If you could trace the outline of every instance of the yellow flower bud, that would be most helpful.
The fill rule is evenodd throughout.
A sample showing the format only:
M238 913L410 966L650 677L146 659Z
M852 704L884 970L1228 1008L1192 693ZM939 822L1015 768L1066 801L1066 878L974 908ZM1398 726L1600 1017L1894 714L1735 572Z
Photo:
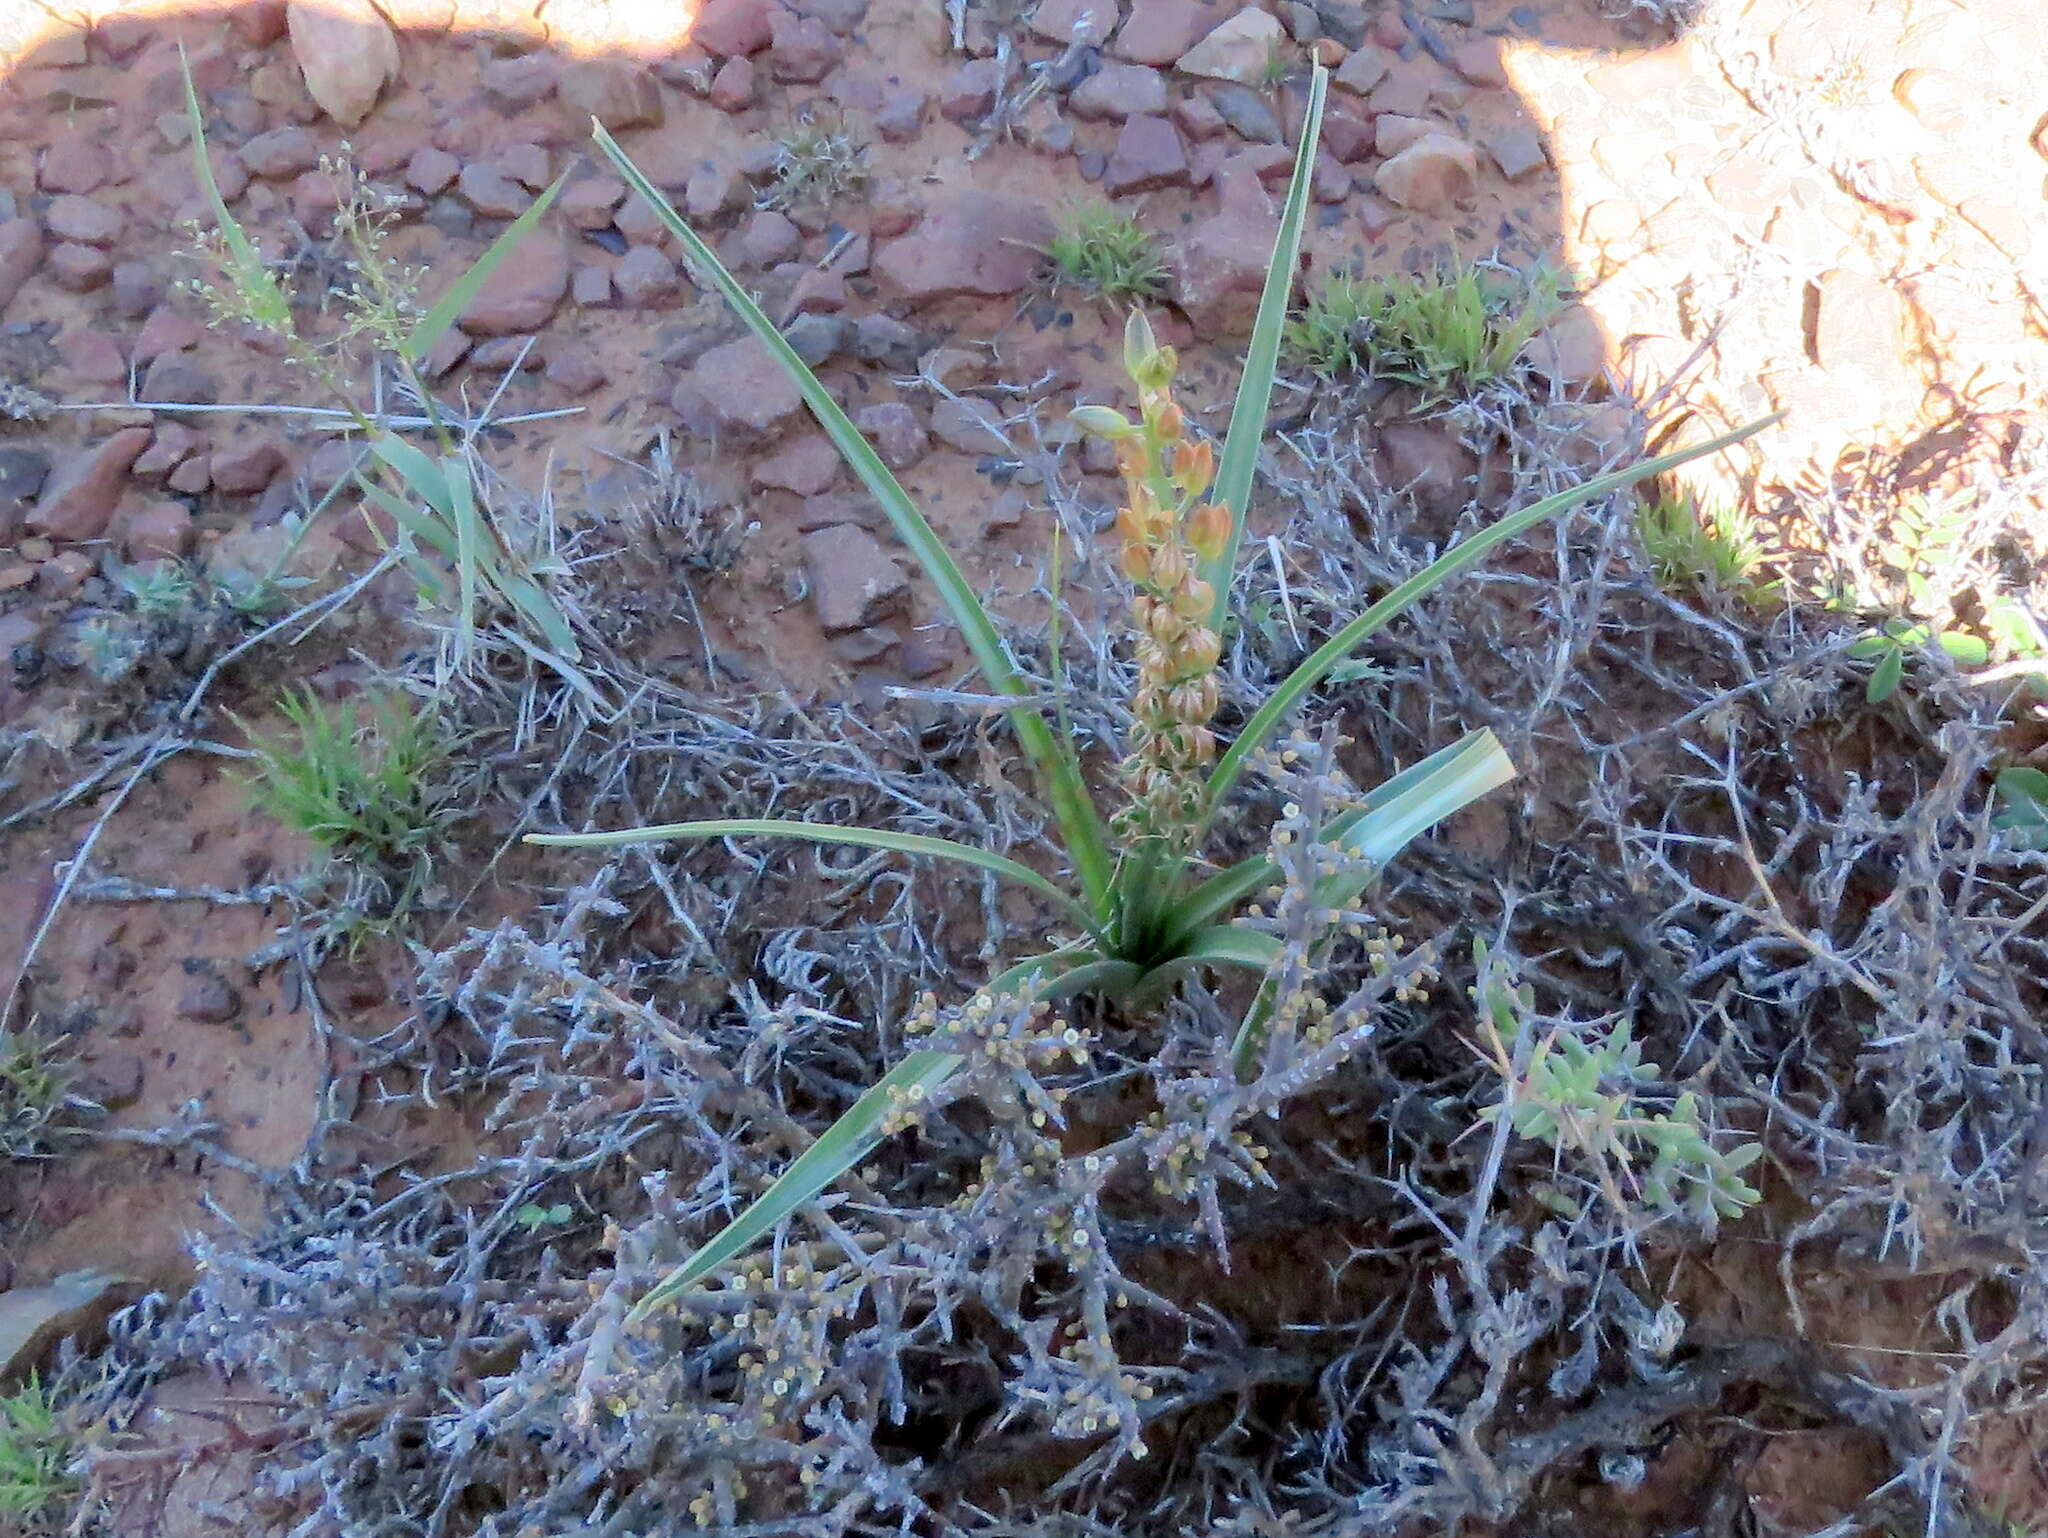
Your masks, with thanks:
M1127 319L1124 341L1124 364L1127 374L1143 388L1159 350L1157 341L1148 319L1141 309L1134 309Z
M1206 619L1213 603L1214 589L1208 582L1196 577L1189 576L1170 593L1169 601L1177 613L1190 621Z
M1164 647L1171 648L1187 633L1188 624L1168 605L1154 605L1146 630Z
M1111 407L1099 405L1084 405L1069 412L1069 421L1080 430L1091 435L1114 441L1135 437L1140 430L1120 412Z

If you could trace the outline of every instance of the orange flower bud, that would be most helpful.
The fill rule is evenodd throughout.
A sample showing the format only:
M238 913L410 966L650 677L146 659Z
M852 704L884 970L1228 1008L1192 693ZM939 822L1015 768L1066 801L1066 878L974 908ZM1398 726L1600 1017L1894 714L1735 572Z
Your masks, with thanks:
M1190 565L1185 551L1176 543L1169 542L1162 544L1150 554L1150 585L1165 593L1174 595L1189 575ZM1177 597L1171 600L1176 609L1182 609Z
M1155 605L1146 628L1149 634L1164 647L1171 648L1187 633L1188 625L1168 605Z
M1214 475L1215 457L1213 447L1205 440L1199 441L1183 438L1175 446L1172 459L1173 478L1184 494L1192 495L1206 489Z
M1141 543L1132 542L1124 545L1120 553L1120 564L1126 576L1135 583L1147 584L1151 571L1150 555Z
M1182 617L1191 621L1206 619L1213 603L1214 590L1211 584L1199 578L1191 577L1171 591L1168 601Z
M1220 636L1204 626L1197 625L1192 627L1180 638L1179 653L1189 667L1203 671L1214 669L1220 657Z
M1118 534L1128 545L1141 546L1148 543L1146 521L1140 511L1135 507L1127 505L1119 509L1116 518L1116 529Z
M1187 516L1185 537L1203 561L1214 561L1224 553L1232 528L1230 511L1220 503L1206 503L1197 507Z

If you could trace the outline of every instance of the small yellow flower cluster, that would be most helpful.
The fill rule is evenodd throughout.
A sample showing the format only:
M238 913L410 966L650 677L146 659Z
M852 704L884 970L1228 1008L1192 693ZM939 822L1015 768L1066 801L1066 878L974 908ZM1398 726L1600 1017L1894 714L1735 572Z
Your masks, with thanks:
M1138 669L1131 750L1119 770L1133 803L1124 820L1127 835L1171 834L1188 826L1199 809L1202 773L1215 756L1216 742L1209 725L1219 705L1217 666L1222 642L1210 623L1215 592L1198 568L1222 555L1231 534L1230 510L1206 498L1216 473L1212 445L1193 438L1170 390L1178 362L1173 348L1159 346L1142 314L1134 313L1126 334L1124 363L1138 391L1142 421L1135 424L1110 407L1082 407L1074 413L1075 424L1115 445L1126 498L1117 518L1122 567L1136 588L1131 609Z
M1200 1195L1206 1182L1221 1173L1238 1185L1266 1179L1270 1149L1256 1142L1250 1133L1241 1128L1229 1129L1221 1146L1202 1118L1152 1110L1143 1123L1145 1157L1152 1174L1153 1189L1162 1196L1187 1201Z

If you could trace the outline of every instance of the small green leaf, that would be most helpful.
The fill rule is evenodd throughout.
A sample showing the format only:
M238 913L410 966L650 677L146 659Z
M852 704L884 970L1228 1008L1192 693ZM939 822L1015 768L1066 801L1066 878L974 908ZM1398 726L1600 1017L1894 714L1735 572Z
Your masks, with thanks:
M1974 634L1961 631L1944 631L1937 637L1942 650L1960 665L1968 667L1983 666L1989 659L1989 648L1986 642Z
M2048 772L2019 766L2002 771L1995 779L1996 789L2005 806L1994 818L1995 826L2011 835L2018 846L2031 849L2048 849Z
M1905 653L1903 647L1893 646L1880 660L1873 670L1866 687L1866 700L1872 704L1880 704L1889 699L1898 689L1903 676Z

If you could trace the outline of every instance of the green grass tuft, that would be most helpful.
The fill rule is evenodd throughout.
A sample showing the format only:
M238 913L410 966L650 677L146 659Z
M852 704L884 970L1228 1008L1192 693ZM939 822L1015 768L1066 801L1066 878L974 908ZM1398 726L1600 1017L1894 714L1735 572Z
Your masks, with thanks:
M13 1395L0 1395L0 1515L8 1532L31 1533L54 1532L77 1487L66 1468L70 1460L70 1437L60 1423L50 1395L33 1373Z
M1666 492L1638 501L1637 530L1657 583L1668 591L1683 589L1734 594L1752 602L1769 601L1779 585L1760 576L1764 552L1750 514L1736 507L1704 511L1692 496L1681 492Z
M1283 353L1295 365L1327 379L1358 373L1413 384L1434 400L1467 394L1514 371L1525 346L1564 308L1562 276L1546 266L1520 277L1484 274L1473 268L1434 276L1333 277L1288 322Z
M865 146L842 125L813 118L797 122L777 142L778 155L774 183L765 201L779 210L802 206L824 208L864 187L868 178Z
M339 861L419 874L459 812L452 804L447 772L454 748L431 711L416 710L403 696L386 696L361 720L352 701L329 708L308 692L283 696L278 706L293 732L269 738L251 735L258 767L248 781L252 802L279 822L303 834Z
M1058 282L1105 301L1131 303L1156 299L1163 293L1166 273L1156 240L1131 214L1105 203L1088 203L1073 206L1060 215L1057 233L1047 250Z
M39 1158L50 1151L50 1130L68 1108L72 1062L63 1054L64 1040L0 1028L0 1157L9 1160Z

